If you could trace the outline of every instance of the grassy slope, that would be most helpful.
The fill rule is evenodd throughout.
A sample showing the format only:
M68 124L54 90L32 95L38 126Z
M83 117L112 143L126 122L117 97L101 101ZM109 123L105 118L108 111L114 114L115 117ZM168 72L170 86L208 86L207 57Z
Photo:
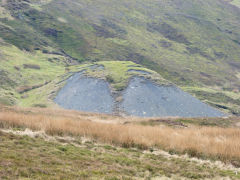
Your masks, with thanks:
M91 60L107 59L130 60L137 62L157 71L164 77L181 86L190 86L194 90L188 91L203 99L207 100L198 91L198 87L203 87L206 89L205 94L212 90L216 92L207 96L218 96L218 92L224 94L230 92L234 89L238 89L239 80L236 76L239 70L235 68L239 65L239 47L236 27L240 27L238 18L239 12L229 6L218 1L209 2L203 1L199 2L195 1L179 3L175 2L161 2L159 6L158 4L134 1L128 2L123 1L109 2L102 0L101 2L87 1L71 4L72 1L55 3L54 1L46 7L56 14L55 9L62 9L63 4L65 13L59 14L59 17L65 18L70 25L73 22L76 29L82 24L87 23L94 27L93 32L79 29L89 43L93 53L89 53L87 57ZM230 109L235 113L239 113L239 105L233 101L230 101L225 108ZM209 100L210 104L225 104L224 100L220 102ZM82 23L76 23L80 16L85 18ZM77 17L78 8L82 13ZM72 13L67 15L71 9ZM223 7L225 11L220 11ZM232 22L229 25L228 21Z
M1 80L2 84L0 100L3 103L11 105L28 106L39 106L44 107L53 105L52 99L59 88L63 86L64 84L63 80L70 76L73 72L85 71L86 75L99 78L102 78L109 82L113 90L121 90L125 88L129 78L135 75L141 75L151 79L159 83L163 84L169 83L155 72L140 66L130 61L104 61L96 63L89 63L78 65L66 66L67 62L65 56L45 54L40 51L36 51L35 53L24 52L17 48L17 47L4 44L1 50L2 59L1 66L3 80ZM143 75L137 72L128 72L128 70L141 70L152 74L147 75ZM33 66L33 68L24 68L25 64ZM35 86L37 86L37 88L30 89ZM34 69L35 66L40 69ZM102 67L102 69L98 69L98 67Z
M238 13L230 12L231 8L216 1L210 3L193 1L180 3L174 2L162 2L157 5L156 2L148 3L144 1L133 1L129 2L125 1L108 2L103 0L100 2L88 1L72 4L76 1L61 2L57 3L53 2L46 7L55 13L54 9L60 9L64 6L65 13L61 13L61 17L66 18L68 23L75 22L78 17L75 13L78 13L77 9L81 9L81 15L87 23L95 27L96 34L99 36L96 41L93 32L88 31L86 36L92 47L98 50L96 54L89 53L90 58L97 61L99 58L110 59L124 59L136 61L150 67L155 61L155 70L164 75L169 79L179 84L198 85L206 84L212 86L217 84L228 87L227 83L230 79L234 82L240 82L236 79L235 74L230 75L228 70L232 69L228 63L230 61L239 63L238 45L231 40L237 40L237 30L226 22L231 21L239 27L239 22L237 18ZM73 11L70 16L66 15L69 10ZM219 13L220 8L225 8L224 12ZM233 31L232 34L225 32L230 29ZM84 34L87 33L83 30L79 30ZM94 26L99 26L102 31ZM106 11L106 5L108 5L108 9ZM165 45L171 47L161 47ZM202 8L198 8L201 4ZM119 8L117 12L115 8Z
M56 79L60 75L65 74L65 68L64 57L56 55L48 55L44 54L39 51L32 53L24 52L14 46L8 45L1 45L1 66L0 70L3 72L2 81L6 81L7 78L12 83L3 83L1 89L0 88L1 94L1 98L0 96L1 101L5 101L9 104L16 104L29 98L29 96L25 94L19 92L30 89L35 86L41 86ZM29 67L25 67L24 65L32 65L33 68ZM34 69L34 65L35 66L40 69ZM54 61L48 61L52 59ZM34 102L38 104L38 101Z
M173 153L182 154L186 153L192 156L205 159L221 160L226 163L230 163L237 167L240 166L239 136L240 136L238 128L240 119L238 118L221 118L193 119L163 118L149 119L128 117L124 118L90 113L83 113L75 111L60 110L55 108L53 109L44 109L30 108L26 109L20 108L10 108L4 107L0 109L0 127L5 128L18 128L22 129L29 128L36 131L39 130L43 131L51 135L55 135L79 137L85 137L104 143L109 143L126 147L135 147L141 149L149 149L153 148L162 149Z
M222 170L218 168L207 165L201 166L203 165L183 159L173 158L169 159L161 155L145 154L142 151L134 149L118 148L107 145L98 145L91 142L87 142L84 144L80 141L75 141L75 146L65 140L65 145L62 145L61 141L57 143L48 142L40 138L31 138L27 136L17 136L0 132L1 143L0 164L0 179L22 179L24 178L31 179L97 179L101 178L110 180L143 178L142 179L157 177L170 177L174 179L185 178L194 179L209 178L230 177L234 179L239 178L230 170Z
M12 3L12 0L5 8L2 17L2 31L4 40L1 38L1 69L4 74L1 76L6 77L2 80L4 84L1 89L1 93L0 102L7 104L16 104L22 106L47 106L53 104L49 100L49 96L56 92L59 87L58 83L70 76L69 72L75 72L83 70L87 70L87 75L95 76L109 80L115 90L123 89L126 85L128 78L139 73L127 73L129 69L143 70L152 73L151 78L160 82L166 82L159 75L154 72L130 62L101 62L95 65L101 65L105 67L103 71L98 72L90 68L93 64L87 64L70 66L69 59L74 62L71 57L67 57L51 39L46 39L43 34L31 28L34 27L45 28L49 29L49 24L56 27L57 21L53 24L47 20L52 19L46 14L41 12L42 10L41 6L39 7L34 4L29 4L34 8L32 9L28 4L26 5L30 12L26 11L25 15L23 15L24 10L20 9L22 20L27 17L30 23L26 23L20 24L19 20L6 9L14 7L22 3ZM57 42L60 42L60 47L69 55L79 59L80 56L74 56L75 51L70 49L76 46L79 47L73 40L65 35L60 36L67 39L65 40L60 40L58 35ZM28 37L23 35L19 31L19 29L29 32ZM39 69L31 68L24 68L25 64L39 67ZM30 40L36 37L30 32L34 32L38 38L34 43ZM64 23L66 20L57 18L58 23ZM40 20L33 22L30 20L40 18ZM26 92L20 93L18 92L26 89ZM36 88L30 89L35 86L40 86ZM50 33L55 34L51 30ZM65 32L68 34L73 32ZM129 66L137 66L135 67L127 67ZM41 15L39 17L35 14Z
M27 50L31 53L21 52L22 57L28 59L28 55L37 54L41 57L46 56L39 51L59 53L58 58L63 60L59 63L44 63L49 69L58 67L63 73L66 60L76 59L80 61L119 60L128 60L136 62L158 72L163 77L181 86L186 90L211 104L231 111L238 115L240 109L239 100L231 97L237 97L240 82L239 77L239 34L238 30L240 26L239 17L239 10L217 0L211 1L164 1L160 2L138 1L110 1L102 0L98 2L90 0L86 1L76 0L44 1L16 2L12 0L8 1L1 0L0 16L1 20L0 27L1 37L4 41L17 47L22 51ZM47 68L44 72L46 81L56 77L49 74ZM39 80L36 76L31 81L35 84L39 84ZM14 71L5 70L6 66L2 69L13 75ZM36 74L40 71L31 70ZM39 64L35 58L34 64ZM122 83L115 85L123 87ZM34 104L22 102L26 105ZM13 97L10 93L9 97Z

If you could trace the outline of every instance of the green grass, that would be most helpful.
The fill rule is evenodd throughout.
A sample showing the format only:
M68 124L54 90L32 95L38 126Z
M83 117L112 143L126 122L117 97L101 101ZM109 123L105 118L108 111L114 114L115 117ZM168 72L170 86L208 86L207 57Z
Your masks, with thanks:
M33 54L37 54L41 59L44 55L46 60L52 57L51 52L57 53L70 62L85 62L89 63L112 60L121 61L132 61L156 72L165 79L182 87L197 88L204 92L187 91L210 104L220 105L225 104L226 97L220 99L218 93L210 94L215 97L208 100L209 96L201 96L206 91L201 88L212 89L218 89L219 93L232 97L234 91L239 90L240 81L239 76L240 42L238 38L240 25L239 14L236 8L217 0L208 1L202 0L197 1L185 0L180 7L177 0L160 2L144 0L140 3L136 0L130 2L126 0L120 1L110 1L104 0L100 2L87 0L72 0L67 3L63 0L45 0L29 2L23 1L9 1L0 7L0 37L7 43L16 47L20 50L32 52L26 59ZM109 80L112 81L113 87L118 90L122 89L126 84L127 74L119 73L123 66L117 67L118 63L114 64L108 63L105 67L113 68L116 72L111 71ZM43 74L36 72L47 80L52 78L51 70L52 64L45 62L41 65L51 67ZM235 100L227 104L229 112L238 113L240 108ZM24 84L38 83L40 78L30 76ZM21 59L28 53L19 51ZM54 68L63 68L63 64L54 65ZM9 76L14 76L14 71L8 70ZM239 1L235 0L230 3L238 5ZM37 51L43 51L48 53L42 54ZM28 69L32 74L36 71ZM11 52L11 47L6 50ZM11 59L10 56L3 59ZM37 64L35 58L33 63ZM107 11L105 6L109 7Z
M240 119L237 117L231 117L227 118L179 118L175 119L167 118L154 119L146 121L134 122L130 122L128 123L139 124L146 126L160 126L164 125L172 127L177 127L175 128L182 127L190 127L194 126L203 127L221 127L223 128L236 127L236 125L240 123Z
M110 61L101 61L94 63L86 63L79 65L70 66L68 67L70 72L74 72L85 71L85 74L88 76L99 78L106 80L109 83L113 90L120 91L126 88L130 78L134 76L141 76L152 80L153 81L157 82L159 84L171 84L167 80L163 79L159 74L155 72L131 61L112 61L108 60ZM128 70L137 70L132 72ZM150 74L142 74L146 72ZM136 72L139 71L143 71L143 73L139 72Z
M24 52L16 47L11 45L7 46L1 45L1 54L3 58L1 60L1 65L0 70L3 70L5 72L6 78L8 78L11 83L7 83L5 78L5 83L1 90L2 91L1 96L3 98L7 96L11 96L9 98L15 99L15 104L21 105L20 101L29 101L32 97L28 95L24 98L20 98L25 94L19 94L17 90L26 87L30 87L43 84L47 82L50 82L57 79L57 77L65 73L65 58L61 56L55 55L48 55L44 54L39 51L32 53ZM29 64L36 65L41 68L39 69L24 68L24 64ZM41 101L38 93L33 95L36 96L35 103ZM52 63L49 59L53 60Z
M121 60L128 60L140 63L149 68L158 72L166 79L180 85L200 85L204 84L211 85L219 84L219 86L229 86L227 78L237 83L238 81L230 72L232 68L228 63L230 58L225 58L224 55L232 56L231 61L239 61L238 45L231 40L236 38L233 33L238 33L237 29L233 28L231 24L227 25L225 22L229 21L238 23L238 14L229 7L217 1L212 1L208 3L204 1L198 2L194 2L190 1L183 4L181 8L177 9L175 2L161 2L159 6L154 2L149 5L148 1L143 1L141 5L134 1L129 2L125 1L117 2L117 6L112 5L116 2L108 3L109 11L104 11L104 5L97 2L86 1L82 2L82 6L68 4L63 8L62 4L53 1L46 6L45 12L66 19L68 25L74 27L75 30L81 33L92 48L87 55L87 59L96 61L108 59ZM170 29L171 34L157 30L158 26L153 30L149 30L149 26L154 23L158 23L159 21L165 23L166 31ZM76 15L80 8L85 14L85 19L87 19L87 23L81 19ZM96 37L97 30L91 27L94 23L104 30L101 34ZM116 14L116 7L118 12L123 14L121 21L113 21L118 17ZM178 37L184 37L191 43L179 43ZM218 30L218 25L224 29L231 29L232 34ZM223 14L218 11L221 6L226 8ZM98 21L97 13L105 17ZM63 12L60 15L57 10L62 8ZM171 47L163 46L163 43L168 43ZM150 11L156 18L149 17ZM122 3L129 3L128 9ZM200 73L212 76L208 78ZM96 17L96 22L91 19ZM67 13L72 10L72 14ZM98 10L93 9L97 6ZM117 37L111 37L112 34ZM217 19L221 19L219 23ZM178 13L178 16L174 15Z
M153 71L136 64L130 61L103 61L96 63L96 65L104 67L104 69L102 70L94 70L88 69L87 74L91 76L96 77L102 78L109 82L110 84L115 90L120 91L126 88L128 82L131 77L136 76L142 76L156 81L160 84L166 84L170 83L163 79L160 75ZM140 72L129 72L129 70L134 70L146 72L151 74L149 74L145 75Z
M12 19L12 17L9 11L8 12L5 8L1 7L0 8L0 18L6 18L10 20Z
M164 84L170 83L163 79L160 75L153 71L136 64L130 61L103 61L95 63L85 63L80 65L66 66L66 60L65 56L45 54L40 51L35 51L34 53L24 52L14 46L2 45L1 53L4 59L1 64L1 70L4 70L1 81L5 88L0 90L2 91L0 101L1 103L10 105L15 104L25 107L37 106L41 105L41 107L50 106L54 106L53 99L58 91L65 83L67 78L73 73L85 70L87 76L101 78L109 82L112 89L118 91L122 90L126 87L129 80L132 76L143 76L159 83ZM149 75L144 75L138 72L127 72L130 70L139 70L150 73ZM37 88L29 89L37 85ZM25 93L20 93L26 89L27 89ZM96 69L91 67L96 66ZM12 101L11 98L11 92L12 94Z
M0 48L6 59L1 62L1 68L8 72L9 72L10 78L13 79L16 74L20 74L23 78L22 79L17 81L23 81L21 85L34 85L36 82L41 83L46 82L46 81L55 79L58 75L63 73L65 69L64 68L64 64L63 60L61 56L51 55L47 55L42 53L38 51L32 54L23 52L21 51L17 48L13 46L6 46ZM39 70L28 68L24 68L24 64L32 64L37 65L41 68ZM49 59L54 59L55 57L57 62L53 63L47 60ZM19 68L21 70L17 70L15 67ZM21 78L19 77L15 77L19 79Z
M240 113L240 96L238 92L234 92L226 90L219 90L212 88L208 88L190 87L182 87L182 89L194 95L200 99L211 105L221 109L226 112L233 113L231 114L239 115Z
M72 26L84 35L85 38L93 48L87 55L87 59L94 61L113 59L116 60L124 60L136 62L158 73L164 78L180 86L194 86L200 88L204 87L211 88L215 86L224 93L226 88L230 93L234 89L238 89L239 79L236 78L236 71L234 65L230 65L229 63L239 64L239 48L236 40L238 32L237 28L233 26L233 22L239 25L239 21L237 12L227 5L215 0L210 3L203 1L189 1L183 4L181 8L177 8L176 1L164 1L159 4L151 3L143 0L140 5L137 1L120 1L108 2L109 10L105 12L103 3L88 1L81 2L83 7L68 4L63 10L63 12L60 16L67 20L68 24ZM85 13L85 17L89 25L96 24L105 30L103 35L99 37L94 32L93 28L86 29L86 25L73 13L69 16L68 10L78 11L80 9ZM157 29L149 31L149 26L159 22L167 24L166 28L172 33L169 34ZM56 5L53 0L47 7L50 14L57 13L56 8L63 8L60 4ZM179 43L178 37L183 37L191 43ZM98 15L102 15L104 20L99 20L93 21L92 17L98 19ZM239 107L233 103L229 111L233 111L234 106L238 111ZM127 34L118 33L119 28L127 32ZM122 14L121 20L114 20L119 18L117 12ZM223 31L223 29L231 29L232 32ZM122 3L130 4L127 8ZM197 97L206 100L202 95ZM116 84L120 88L124 86L120 84ZM218 10L224 8L224 12ZM110 35L115 33L116 37ZM98 10L93 9L99 6ZM147 16L151 14L154 16ZM163 46L167 44L170 46Z
M196 162L192 162L186 159L172 158L169 159L161 155L146 154L139 150L115 147L107 145L101 145L90 143L82 144L80 140L76 140L74 146L71 142L65 141L66 145L63 145L59 142L48 142L40 138L31 138L27 136L17 136L0 132L0 146L1 150L0 157L0 178L3 179L82 179L135 179L139 178L148 179L156 177L169 177L175 179L183 178L196 179L226 177L230 177L235 180L240 177L230 170L228 171L206 165L199 164Z
M240 7L240 1L238 0L234 0L230 3L238 7Z

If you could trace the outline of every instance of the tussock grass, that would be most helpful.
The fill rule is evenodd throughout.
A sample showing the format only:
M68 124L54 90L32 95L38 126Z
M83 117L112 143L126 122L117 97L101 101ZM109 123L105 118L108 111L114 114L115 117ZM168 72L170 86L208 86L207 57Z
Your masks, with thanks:
M65 115L61 115L61 111L43 110L41 114L40 111L21 111L5 110L0 113L0 124L1 128L29 128L33 130L42 130L51 135L62 135L83 136L91 138L97 141L118 145L125 147L129 147L150 148L155 147L170 151L170 152L183 153L187 153L192 156L203 157L209 157L222 160L222 161L235 163L235 165L239 165L240 159L240 130L236 128L204 127L178 128L174 128L163 126L154 126L156 127L128 124L125 125L121 124L116 124L96 122L90 121L87 114L80 116L77 118L73 111L63 111ZM104 115L99 116L99 121L108 117ZM96 119L97 115L88 114Z
M189 159L184 159L176 157L169 158L165 156L151 153L144 153L140 150L123 148L116 148L112 146L80 141L76 137L75 142L77 143L81 143L81 147L73 145L69 143L64 143L64 146L60 141L50 142L40 138L34 138L27 136L21 136L0 132L1 141L0 145L1 149L0 158L0 179L84 179L97 179L126 180L131 179L135 180L140 179L239 179L240 175L235 173L236 168L232 168L228 166L220 166L209 163L201 164L196 161L189 161Z

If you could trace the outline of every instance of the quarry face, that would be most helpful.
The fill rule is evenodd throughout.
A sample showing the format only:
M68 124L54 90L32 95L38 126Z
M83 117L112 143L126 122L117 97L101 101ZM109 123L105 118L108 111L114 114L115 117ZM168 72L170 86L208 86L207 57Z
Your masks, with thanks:
M109 83L101 79L86 76L81 73L76 73L68 79L65 85L58 93L54 101L63 108L88 112L112 114L118 114L120 113L126 115L144 117L165 117L169 116L180 117L219 117L224 116L224 113L202 102L196 98L173 85L160 85L146 78L137 76L130 79L126 88L120 92L122 98L120 101L115 99L112 93Z

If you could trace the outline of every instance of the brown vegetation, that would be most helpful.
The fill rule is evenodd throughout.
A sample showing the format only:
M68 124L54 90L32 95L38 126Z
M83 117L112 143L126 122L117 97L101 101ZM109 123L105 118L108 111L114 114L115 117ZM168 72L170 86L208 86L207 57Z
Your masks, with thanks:
M155 147L177 153L187 153L190 155L200 157L209 157L219 159L225 161L230 161L236 165L239 165L240 159L240 129L236 128L204 127L199 127L195 126L190 128L173 128L165 126L148 126L129 124L120 124L104 123L100 122L109 118L120 118L104 115L99 115L89 114L89 118L87 114L82 114L72 111L62 111L30 109L24 110L17 109L13 111L13 109L5 109L0 112L0 127L3 128L29 128L33 130L42 130L51 135L62 135L85 136L101 142L119 145L126 147L131 147L150 148ZM99 117L99 122L92 122L90 119L93 118L97 121L97 117Z
M22 94L31 90L36 89L48 84L50 81L46 82L42 84L31 86L20 86L18 89L17 87L17 92L21 94Z
M23 64L24 69L35 69L40 70L41 69L39 65L33 64Z

